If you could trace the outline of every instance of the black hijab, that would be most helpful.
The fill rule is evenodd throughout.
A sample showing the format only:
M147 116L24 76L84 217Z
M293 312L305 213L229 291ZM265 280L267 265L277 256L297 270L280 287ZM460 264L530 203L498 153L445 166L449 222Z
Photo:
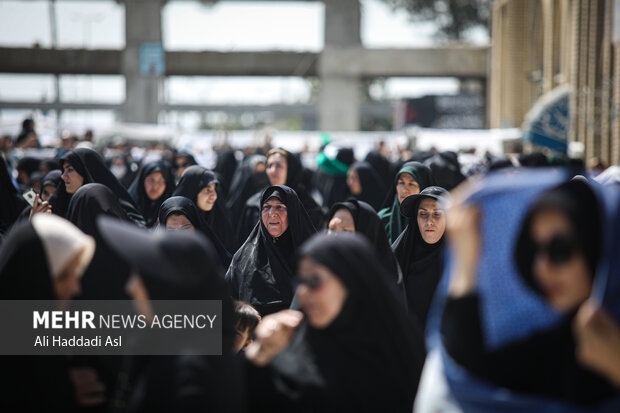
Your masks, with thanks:
M267 155L267 162L270 157L280 153L285 159L287 164L287 173L285 185L293 189L296 193L302 204L309 216L315 228L322 228L323 218L323 213L320 207L311 196L305 186L304 181L303 169L300 161L294 154L282 148L272 148ZM261 199L262 190L249 198L240 217L237 234L237 243L242 244L245 240L260 218Z
M218 154L217 161L214 171L219 174L223 190L223 199L227 199L230 192L231 185L234 173L237 167L237 160L235 156L235 152L231 150L227 150Z
M151 233L105 216L97 221L105 243L124 261L136 269L148 292L150 300L219 300L222 304L222 356L175 355L171 356L133 356L126 359L124 371L128 390L120 387L115 399L127 406L127 411L196 411L205 410L217 412L239 411L239 404L243 401L241 381L238 368L231 356L234 331L234 315L232 301L228 295L216 251L207 239L199 232L180 231Z
M174 176L170 167L167 162L159 160L147 163L141 169L131 185L128 191L144 218L148 229L156 224L157 216L162 202L169 198L175 189L174 182ZM153 201L149 198L146 192L144 182L147 176L155 172L161 172L165 181L165 189L163 194L157 199Z
M288 228L279 238L273 238L260 218L245 242L234 255L226 276L233 298L248 302L264 315L288 308L291 303L293 295L292 279L294 274L294 254L297 248L316 231L309 217L294 190L286 186L271 186L264 191L261 198L261 207L271 196L276 196L287 206L288 220Z
M384 230L378 215L372 207L365 202L352 199L334 204L331 209L329 214L328 223L332 219L334 215L339 209L344 208L348 210L353 217L355 228L355 232L364 235L376 249L379 258L381 262L385 267L392 280L397 283L402 283L402 275L399 267Z
M198 207L198 195L201 190L214 182L219 187L219 181L215 173L201 166L195 165L187 168L184 172L176 188L172 194L174 196L182 196L191 200ZM228 252L234 250L234 236L232 224L230 222L229 216L224 206L224 201L220 198L218 193L218 197L211 211L203 211L199 209L202 218L216 236Z
M386 195L386 189L379 175L369 162L356 162L350 167L357 172L362 190L361 194L355 196L357 198L369 204L377 211L380 209Z
M342 283L347 291L346 301L336 319L327 328L317 329L304 321L289 347L275 357L271 364L272 369L282 378L281 388L289 397L297 399L297 410L311 411L408 412L412 409L417 386L424 360L423 348L416 347L416 332L401 301L397 299L397 292L387 280L387 276L373 248L364 237L353 234L342 234L335 236L320 234L313 237L300 248L299 257L307 257L328 268Z
M256 165L260 163L266 164L266 158L262 155L250 155L243 160L237 168L233 176L229 191L229 196L226 202L226 208L229 212L231 217L238 217L245 206L247 200L255 193L262 190L269 185L269 181L265 172L254 172Z
M21 213L28 205L14 185L9 173L8 166L5 161L4 156L0 155L0 236L7 232L13 223L17 220Z
M17 299L48 300L56 299L53 289L51 273L42 243L30 221L19 221L7 235L0 250L0 299L6 300Z
M83 179L83 184L94 183L101 184L109 188L114 194L129 219L138 225L143 226L145 225L144 219L137 209L132 198L123 186L110 171L99 154L94 150L87 148L79 148L71 151L64 155L60 161L63 168L65 163L69 163ZM67 193L64 181L61 181L56 191L49 201L52 206L52 212L61 216L66 217L68 206L72 195Z
M95 238L97 246L94 257L82 278L82 299L128 299L124 288L130 274L130 268L126 263L115 259L115 255L103 241L101 234L96 224L96 219L102 215L114 217L125 221L129 221L128 217L114 193L106 186L96 183L82 185L72 196L67 213L67 218L81 230L85 233Z
M445 151L432 156L423 163L431 169L437 185L449 190L453 189L466 179L460 169L460 165L457 154L451 151Z
M164 201L160 208L158 218L159 226L165 231L167 221L169 216L174 213L181 214L188 218L188 219L196 229L208 238L213 245L217 252L222 268L227 268L232 258L230 254L222 244L218 237L214 233L204 220L201 215L199 208L188 198L181 196L173 196Z
M436 186L426 187L420 194L407 197L401 205L401 211L404 216L409 217L409 225L393 244L393 249L402 271L404 277L409 311L418 321L421 326L425 326L428 313L435 291L443 273L443 257L445 234L434 244L428 244L422 238L416 217L420 203L424 198L431 198L437 200L445 208L450 194L444 189Z

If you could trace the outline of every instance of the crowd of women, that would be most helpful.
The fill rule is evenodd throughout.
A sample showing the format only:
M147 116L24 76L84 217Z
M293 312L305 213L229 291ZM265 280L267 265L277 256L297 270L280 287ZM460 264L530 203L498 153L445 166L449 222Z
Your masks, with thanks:
M620 187L612 169L595 178L571 162L553 166L543 155L485 160L467 177L456 153L417 152L404 159L390 159L378 149L369 153L363 161L356 161L353 150L334 142L321 149L315 170L304 167L298 155L279 147L253 152L221 151L213 171L198 164L190 152L165 152L137 161L122 153L104 158L90 145L58 151L58 157L44 161L3 155L0 166L0 299L149 300L222 300L223 314L222 356L2 357L6 379L0 399L1 411L87 410L108 411L374 411L397 412L424 411L620 411ZM35 170L22 174L27 163L36 164Z

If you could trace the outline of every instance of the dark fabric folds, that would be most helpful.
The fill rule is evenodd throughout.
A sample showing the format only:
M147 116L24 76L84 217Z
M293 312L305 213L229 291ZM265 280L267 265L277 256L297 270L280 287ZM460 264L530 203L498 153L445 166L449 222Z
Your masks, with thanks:
M278 238L272 238L261 219L257 223L245 242L234 255L226 276L227 281L233 297L248 302L258 310L263 315L275 312L289 307L293 297L292 279L294 274L294 254L297 248L316 231L309 217L294 190L286 186L273 186L266 189L261 196L261 207L276 189L283 194L286 199L288 218L288 229Z

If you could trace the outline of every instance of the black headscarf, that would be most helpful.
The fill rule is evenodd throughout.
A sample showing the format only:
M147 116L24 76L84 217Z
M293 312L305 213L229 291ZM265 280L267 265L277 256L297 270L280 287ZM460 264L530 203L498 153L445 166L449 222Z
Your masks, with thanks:
M243 160L238 166L233 176L229 191L229 196L226 202L226 208L230 213L230 217L239 217L248 199L257 192L262 190L269 185L268 179L265 172L254 172L256 165L260 163L266 164L266 158L262 155L250 155Z
M297 399L297 410L311 411L404 412L411 411L424 359L423 348L416 347L416 332L394 287L389 283L373 247L364 238L354 234L342 234L336 237L321 234L313 237L300 248L299 257L307 257L328 268L342 283L347 291L346 301L336 319L327 328L317 329L304 322L289 347L273 359L271 367L282 379L281 389L290 397Z
M592 277L595 273L601 249L602 237L602 215L599 205L593 192L585 181L574 179L545 193L532 207L526 216L516 243L515 254L515 261L520 274L527 285L539 294L544 294L534 277L532 270L534 259L533 241L530 231L533 217L540 211L551 209L559 211L567 217L573 226L574 231L572 235L573 241L577 243L577 247L584 255Z
M28 205L14 185L9 174L8 166L5 162L4 156L0 156L0 236L5 233L18 218L22 212Z
M141 169L131 185L128 191L144 218L147 226L149 228L156 224L157 216L162 202L169 198L173 192L175 188L174 184L175 180L170 166L164 161L153 161L144 165ZM165 180L165 192L156 200L152 201L146 193L144 182L147 176L155 172L161 172Z
M357 198L369 204L377 211L380 209L386 195L386 189L380 177L373 167L367 162L356 162L350 167L357 172L362 190L361 194L354 196Z
M174 196L182 196L188 198L198 207L198 195L201 190L211 184L216 182L216 187L219 186L219 181L214 172L197 165L186 168L176 188L172 194ZM224 206L224 200L220 198L218 193L218 197L211 211L204 211L200 210L200 214L205 222L220 241L227 251L233 251L235 246L233 228L227 211Z
M144 219L137 209L132 198L123 186L110 171L99 154L94 150L87 148L79 148L71 151L64 155L60 161L63 168L65 163L69 163L83 179L83 184L94 183L102 184L107 187L114 193L123 209L126 213L129 219L138 225L145 226ZM72 195L67 193L64 180L58 186L56 191L49 201L52 206L52 212L58 215L65 217L67 213L67 209Z
M400 214L400 203L398 199L397 186L398 180L401 174L406 173L413 177L420 187L420 191L429 186L433 186L435 182L431 172L430 168L416 161L411 161L403 164L396 174L391 188L384 202L383 207L378 213L384 226L389 243L393 243L404 230L407 224L407 218Z
M115 220L104 218L98 220L98 225L106 244L126 263L137 269L151 300L220 300L222 304L222 356L175 355L171 356L135 356L127 358L124 367L128 390L117 393L116 399L127 406L127 411L199 411L204 409L216 412L239 411L239 405L243 400L238 367L231 356L234 331L233 305L222 276L223 270L213 246L201 233L184 231L150 233Z
M451 151L445 151L435 155L424 162L431 170L435 179L437 185L449 190L453 189L466 179L460 169L460 164L458 160L457 154Z
M306 211L310 217L315 228L321 228L323 221L323 214L320 207L311 196L304 183L303 169L300 161L294 154L282 148L274 148L269 151L267 155L267 163L270 156L277 154L281 154L285 159L287 164L287 172L285 185L293 189L296 193ZM260 205L262 190L249 198L241 215L237 233L237 240L239 244L243 243L260 218Z
M364 235L376 249L379 258L381 262L385 267L394 282L398 283L402 283L402 275L399 267L380 220L374 209L367 203L353 199L334 204L331 209L329 214L328 223L332 219L334 215L339 209L344 208L348 210L353 217L355 228L355 232Z
M160 226L164 231L169 216L174 213L181 214L187 218L197 230L206 236L212 243L218 254L222 268L227 268L232 258L230 254L222 244L220 240L206 223L202 217L199 208L189 199L182 196L173 196L164 201L161 206L159 211L158 220Z
M408 226L393 244L393 249L404 276L409 311L418 321L421 326L425 326L426 320L433 296L443 272L443 257L445 232L439 241L434 244L428 244L422 238L417 221L417 212L421 201L426 198L436 199L441 203L447 202L449 195L445 189L436 186L432 186L424 189L420 194L407 197L400 206L403 215L410 217ZM445 204L441 207L446 208Z
M41 181L41 189L45 186L52 186L57 187L60 182L62 181L61 177L62 175L62 171L58 169L50 170L50 171L44 175Z
M294 274L294 254L297 248L316 231L309 217L294 190L286 186L271 186L264 191L261 198L261 207L275 193L287 207L288 219L288 229L278 238L272 238L261 219L256 224L246 241L234 255L226 276L233 298L248 302L264 315L287 308L291 303L293 295L292 279Z
M127 215L113 192L106 186L96 183L82 185L72 196L67 213L67 218L81 230L85 233L95 238L97 246L94 257L82 278L82 299L128 299L124 288L130 274L130 267L125 263L116 259L113 253L103 240L96 224L96 218L103 215L113 217L129 222Z
M227 150L218 154L217 162L214 171L218 173L222 184L223 192L224 199L227 199L230 192L231 185L234 173L237 167L237 162L234 151L230 150Z
M392 178L392 166L389 160L383 156L379 150L371 150L366 156L364 160L370 164L377 172L381 178L385 188L389 188L391 184Z

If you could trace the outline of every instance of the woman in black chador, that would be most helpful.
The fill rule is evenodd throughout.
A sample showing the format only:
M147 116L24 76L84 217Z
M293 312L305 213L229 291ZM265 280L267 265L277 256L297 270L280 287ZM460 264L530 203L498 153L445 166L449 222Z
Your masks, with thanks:
M216 250L219 257L222 268L227 268L230 263L232 257L228 251L223 246L220 241L203 219L199 210L195 204L188 198L181 196L173 196L162 203L159 212L159 216L158 220L160 228L166 231L175 231L179 230L198 231L207 237L211 242Z
M148 228L153 227L157 222L157 217L161 203L170 197L175 188L174 184L175 180L170 166L164 161L153 161L144 165L141 169L131 185L128 191L144 218Z
M620 385L611 378L618 375L611 358L604 365L588 364L592 360L583 352L578 311L588 306L597 267L600 263L605 222L602 208L593 191L585 181L573 180L545 192L528 211L517 238L514 255L517 271L527 287L563 317L554 325L541 329L524 339L507 343L492 350L485 344L481 316L481 302L478 291L478 272L482 242L480 230L480 212L474 207L460 206L451 211L450 240L455 253L454 272L444 310L441 328L443 343L448 354L459 364L475 375L491 383L525 395L534 395L595 410L596 405L620 396ZM601 322L595 327L601 336L597 349L602 350L611 342L613 335L603 329L606 324Z
M293 154L282 148L273 148L267 154L266 172L270 185L285 185L293 189L296 193L306 211L310 217L315 228L321 228L323 219L322 210L309 193L303 182L303 168L298 158ZM243 243L260 218L260 202L262 194L261 190L248 199L241 215L238 227L238 242Z
M52 207L52 213L66 217L68 206L72 196L82 185L90 183L96 183L101 184L109 188L117 198L121 206L131 221L140 226L145 226L144 218L137 209L132 198L127 191L107 167L101 157L96 151L86 148L79 148L71 151L63 156L60 161L63 172L62 177L63 182L61 182L49 202Z
M72 196L67 213L67 218L81 230L95 239L97 243L97 249L90 265L86 270L82 279L82 299L128 299L124 287L130 273L130 268L126 263L115 259L115 256L108 246L104 244L96 223L96 218L104 214L130 223L127 215L121 206L113 192L107 187L101 184L92 183L81 186Z
M261 199L261 219L257 223L245 242L234 255L226 276L233 298L249 302L263 315L275 312L289 307L293 297L294 256L297 248L316 231L294 190L286 186L279 185L267 188L263 193Z
M287 310L265 317L256 329L257 340L247 348L246 355L251 363L248 367L250 405L255 411L352 412L411 412L424 356L423 348L416 347L416 333L404 307L372 247L365 238L354 234L325 235L321 234L313 237L300 248L297 276L299 284L296 291L303 314L293 310Z
M446 210L450 194L442 187L432 186L415 195L408 196L401 204L401 211L402 215L409 218L409 224L393 245L394 252L401 268L403 274L409 312L424 331L428 313L434 294L443 272L443 259L446 222ZM424 337L418 337L422 342Z
M219 182L214 172L197 165L187 167L172 196L182 196L189 199L199 208L201 217L209 227L227 251L232 251L234 247L234 235L232 226L229 220L229 216L224 206L223 200L218 199L217 187Z
M206 238L202 234L183 231L152 233L106 217L98 219L98 226L107 245L124 261L134 269L132 276L127 285L127 290L133 300L140 300L139 312L148 319L155 311L161 317L164 312L154 300L221 300L222 311L221 326L222 355L204 356L196 346L204 343L193 339L191 330L184 330L173 355L145 356L127 356L112 404L125 412L177 412L182 411L239 412L244 401L243 388L237 365L232 357L234 326L233 305L222 277L223 270L219 265L216 253ZM127 346L136 346L145 341L151 350L161 344L150 338L148 329Z
M372 166L367 162L355 162L349 169L347 175L347 184L352 196L369 204L378 212L385 198L387 191L379 175Z
M375 248L380 259L392 281L396 283L404 293L403 277L397 261L388 241L379 217L373 208L366 202L350 199L344 202L340 202L333 205L330 211L328 222L328 227L329 233L338 232L355 232L364 235L371 243Z
M92 258L96 242L90 237L85 235L63 218L46 214L36 214L31 221L23 220L13 226L0 249L0 300L71 300L80 290L80 277ZM5 376L0 399L0 411L9 412L76 411L84 396L77 397L77 392L71 379L68 360L63 356L8 356L0 357L2 371ZM101 394L90 399L93 404L102 404ZM13 333L8 331L4 335Z

